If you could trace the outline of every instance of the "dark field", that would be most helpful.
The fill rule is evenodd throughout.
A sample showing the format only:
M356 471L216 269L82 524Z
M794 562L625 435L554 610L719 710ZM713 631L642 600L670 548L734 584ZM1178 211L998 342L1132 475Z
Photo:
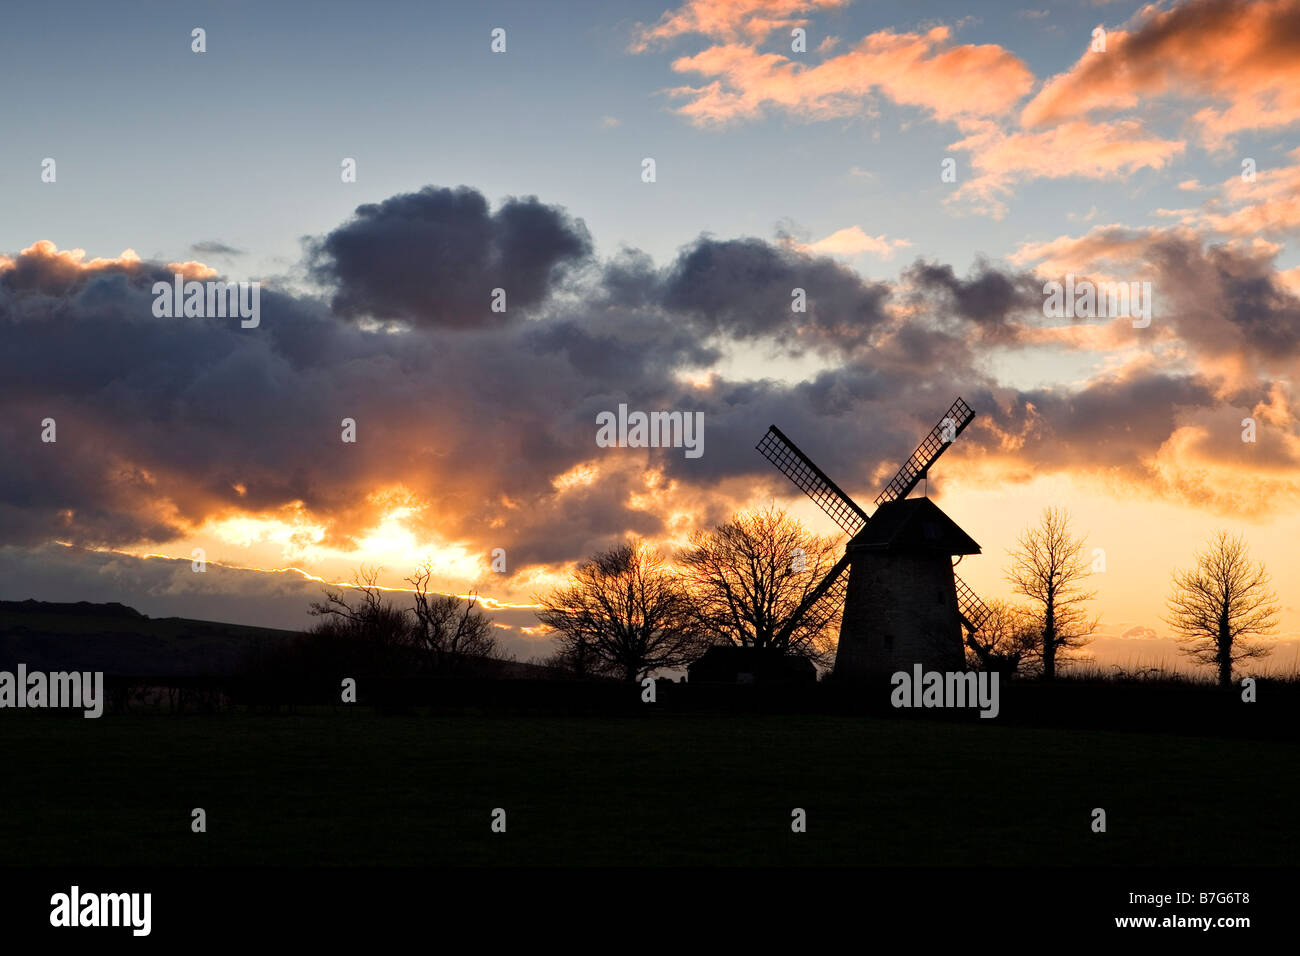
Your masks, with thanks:
M0 865L162 865L841 864L925 865L962 864L1222 865L1291 864L1300 856L1300 775L1294 743L836 716L472 717L384 716L361 708L290 715L108 715L99 720L9 711L0 720ZM491 833L490 814L497 806L507 810L508 833ZM190 810L207 810L208 833L191 833ZM791 833L791 809L807 810L808 833ZM1108 833L1090 832L1093 807L1107 810Z

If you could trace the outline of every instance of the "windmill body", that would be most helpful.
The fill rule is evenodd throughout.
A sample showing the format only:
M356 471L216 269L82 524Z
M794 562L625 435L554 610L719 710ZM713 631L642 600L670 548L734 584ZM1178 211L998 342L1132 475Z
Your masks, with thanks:
M923 665L924 670L957 671L964 668L964 631L974 634L987 614L987 608L953 570L953 558L981 552L979 546L930 499L908 497L942 453L974 418L974 411L959 397L876 499L877 510L870 516L773 424L756 447L851 536L844 555L810 594L777 636L776 646L788 645L790 636L800 628L817 629L842 608L840 636L834 671L836 679L860 679Z
M909 498L883 504L848 545L849 573L834 673L837 679L852 679L909 670L919 662L926 670L957 671L964 668L964 635L952 558L957 555L979 554L979 546L928 498Z

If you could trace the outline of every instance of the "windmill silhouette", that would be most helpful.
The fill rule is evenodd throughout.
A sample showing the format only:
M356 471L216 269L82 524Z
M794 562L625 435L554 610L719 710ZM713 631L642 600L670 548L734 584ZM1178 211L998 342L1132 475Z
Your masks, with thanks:
M834 673L837 678L858 678L907 669L918 663L928 670L961 670L964 666L963 628L973 635L988 614L988 608L955 573L952 557L980 553L980 546L927 497L907 498L947 448L975 417L974 411L959 397L875 499L876 511L870 516L773 424L756 448L851 536L844 554L796 610L774 641L780 647L798 627L820 628L842 604L843 613Z

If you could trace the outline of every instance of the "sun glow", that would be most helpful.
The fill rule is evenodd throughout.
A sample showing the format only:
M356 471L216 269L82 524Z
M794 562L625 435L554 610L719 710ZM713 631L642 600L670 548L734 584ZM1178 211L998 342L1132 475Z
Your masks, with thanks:
M286 558L305 556L311 548L323 541L326 535L325 526L308 518L301 502L294 502L278 515L235 513L224 517L211 519L198 529L197 535L201 537L211 536L221 543L247 549L261 542L278 546Z
M581 462L564 473L556 476L551 480L552 488L561 493L574 487L587 486L592 484L599 475L599 469L595 462Z

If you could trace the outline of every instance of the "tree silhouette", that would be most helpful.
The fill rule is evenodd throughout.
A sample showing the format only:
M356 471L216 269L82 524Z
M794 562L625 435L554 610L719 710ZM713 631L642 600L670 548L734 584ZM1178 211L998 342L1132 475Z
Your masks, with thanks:
M837 560L836 538L815 536L781 509L770 507L763 510L736 513L729 521L711 530L692 532L689 547L679 556L695 613L703 631L734 645L769 649L824 661L830 656L842 608L834 608L831 615L809 614L784 641L777 638L802 601L813 591Z
M386 674L419 671L439 673L455 670L472 658L499 658L503 656L492 632L492 620L479 610L473 595L463 599L455 595L431 594L432 563L426 559L406 580L413 585L413 605L406 609L384 598L384 589L377 583L381 569L362 564L347 590L326 588L324 601L313 602L308 613L323 619L311 633L318 645L331 644L346 648Z
M1232 666L1242 660L1266 656L1273 649L1252 637L1271 633L1276 629L1278 608L1264 564L1251 564L1244 540L1220 530L1212 539L1206 552L1196 554L1196 566L1190 571L1174 571L1172 596L1167 600L1171 615L1165 620L1177 634L1180 650L1198 663L1217 666L1219 684L1226 687L1232 683Z
M603 666L587 668L588 672L611 671L632 682L659 668L682 666L695 658L701 650L700 632L689 609L688 597L679 579L668 570L660 557L643 542L624 544L597 554L577 567L572 585L554 589L550 595L537 599L544 609L536 616L556 633L563 659L589 660L593 654Z
M968 661L979 670L994 671L1010 676L1029 658L1036 655L1038 642L1041 638L1042 626L1029 608L1006 601L991 600L986 603L988 611L977 632L967 634Z
M1083 555L1085 539L1071 535L1070 514L1063 509L1046 508L1038 526L1026 529L1019 538L1019 548L1009 552L1013 562L1006 575L1017 592L1040 604L1041 631L1036 642L1036 651L1041 654L1044 680L1054 679L1058 651L1069 651L1086 645L1098 622L1096 618L1089 619L1082 604L1096 597L1096 592L1083 590L1080 582L1090 574L1089 564Z
M308 634L316 655L339 659L383 673L399 673L409 670L413 664L414 651L411 624L407 612L385 598L377 580L382 569L362 564L354 574L349 590L324 588L324 601L312 602L308 613L322 619Z
M497 658L501 656L497 640L493 635L493 621L478 609L474 592L463 598L456 595L429 593L429 584L432 577L432 562L426 559L405 579L413 587L413 642L418 653L424 656L433 671L448 671L458 669L460 664L471 658Z

